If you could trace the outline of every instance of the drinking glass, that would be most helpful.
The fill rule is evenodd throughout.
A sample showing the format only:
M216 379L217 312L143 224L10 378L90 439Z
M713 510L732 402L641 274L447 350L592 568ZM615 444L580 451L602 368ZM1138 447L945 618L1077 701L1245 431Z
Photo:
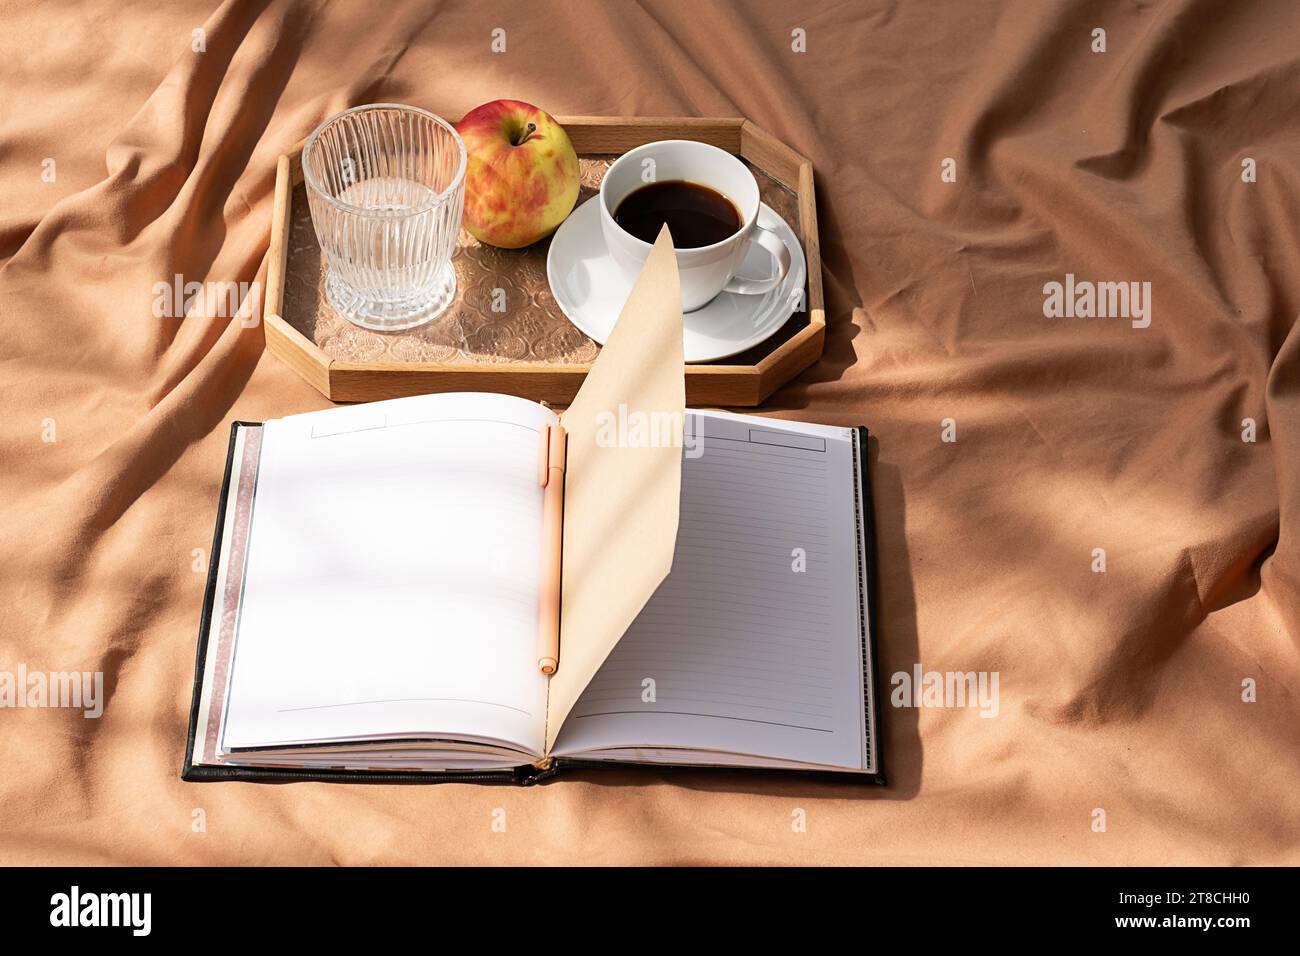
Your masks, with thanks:
M466 149L459 135L447 121L425 110L398 104L375 104L350 108L329 118L311 134L302 153L302 166L313 224L327 265L326 298L335 311L358 326L382 332L408 329L433 320L451 304L457 290L452 260L463 209Z

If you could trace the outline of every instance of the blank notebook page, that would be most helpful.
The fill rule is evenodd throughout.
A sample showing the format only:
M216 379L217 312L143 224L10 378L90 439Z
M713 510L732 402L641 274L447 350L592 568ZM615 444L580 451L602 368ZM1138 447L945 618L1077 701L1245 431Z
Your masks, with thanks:
M785 761L859 768L864 764L863 688L852 433L847 429L693 412L703 454L684 457L681 515L673 569L589 685L560 734L554 752L560 755L602 749L688 748L754 755Z
M540 431L555 415L534 403L495 394L431 395L290 417L265 424L222 749L338 739L434 735L499 740L540 753L547 687L535 664L542 494L537 478Z

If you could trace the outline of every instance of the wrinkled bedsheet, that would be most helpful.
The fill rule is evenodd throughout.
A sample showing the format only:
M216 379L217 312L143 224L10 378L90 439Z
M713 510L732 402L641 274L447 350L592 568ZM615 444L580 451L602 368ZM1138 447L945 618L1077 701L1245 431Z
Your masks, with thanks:
M1300 329L1300 5L1154 0L1150 2L574 3L298 3L28 4L5 0L0 18L0 671L103 672L104 715L35 707L0 709L0 861L7 863L912 863L1239 864L1300 863ZM260 323L155 316L156 282L264 282L276 157L337 109L369 101L408 101L449 115L509 95L559 114L746 115L811 158L816 171L829 326L824 359L773 397L766 413L869 428L879 550L879 613L887 788L703 772L614 771L531 787L185 784L179 781L205 572L230 422L281 416L329 404L264 347ZM917 669L998 677L997 706L896 706Z

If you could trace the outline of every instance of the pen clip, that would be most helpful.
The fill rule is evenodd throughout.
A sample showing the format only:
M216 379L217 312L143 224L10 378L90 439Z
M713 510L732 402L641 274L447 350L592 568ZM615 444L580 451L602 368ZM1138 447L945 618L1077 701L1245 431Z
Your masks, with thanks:
M546 425L540 432L539 469L539 486L544 487L548 484L549 474L550 434L551 425Z
M540 433L541 446L539 452L539 485L544 488L549 484L551 471L558 468L562 475L566 467L566 444L567 434L561 425L549 423Z

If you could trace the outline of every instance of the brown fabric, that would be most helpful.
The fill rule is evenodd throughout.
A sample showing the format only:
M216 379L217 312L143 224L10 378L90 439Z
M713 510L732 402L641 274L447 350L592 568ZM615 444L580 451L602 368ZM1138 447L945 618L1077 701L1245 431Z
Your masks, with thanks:
M103 670L110 697L102 720L62 710L0 710L0 861L237 863L736 862L1299 863L1300 589L1300 331L1300 141L1295 114L1300 6L1277 2L842 4L391 4L256 4L7 4L0 16L0 303L0 669ZM154 318L154 282L264 279L275 157L337 108L377 99L412 102L451 114L506 95L561 113L746 115L811 157L817 171L830 331L824 360L769 403L776 414L872 428L881 564L881 652L884 670L999 671L1001 711L886 709L888 789L700 773L620 772L534 788L187 785L178 781L203 583L192 551L208 548L230 420L276 417L327 403L235 321ZM1153 322L1043 317L1043 285L1066 277L1152 282ZM1243 418L1259 422L1258 442L1241 441ZM506 29L507 52L491 52L492 28ZM1258 702L1242 702L1242 679L1257 681ZM807 53L792 52L792 29L806 30ZM1092 573L1093 548L1105 548L1107 572ZM1258 182L1241 181L1244 158L1256 160ZM955 420L957 442L941 442L942 420ZM956 183L940 181L944 159L955 159ZM1106 30L1106 53L1091 52L1096 27ZM1106 810L1107 832L1092 831L1094 808ZM791 828L795 808L807 811L807 833ZM507 809L506 833L491 829L497 807ZM206 832L192 832L194 809L206 811Z

